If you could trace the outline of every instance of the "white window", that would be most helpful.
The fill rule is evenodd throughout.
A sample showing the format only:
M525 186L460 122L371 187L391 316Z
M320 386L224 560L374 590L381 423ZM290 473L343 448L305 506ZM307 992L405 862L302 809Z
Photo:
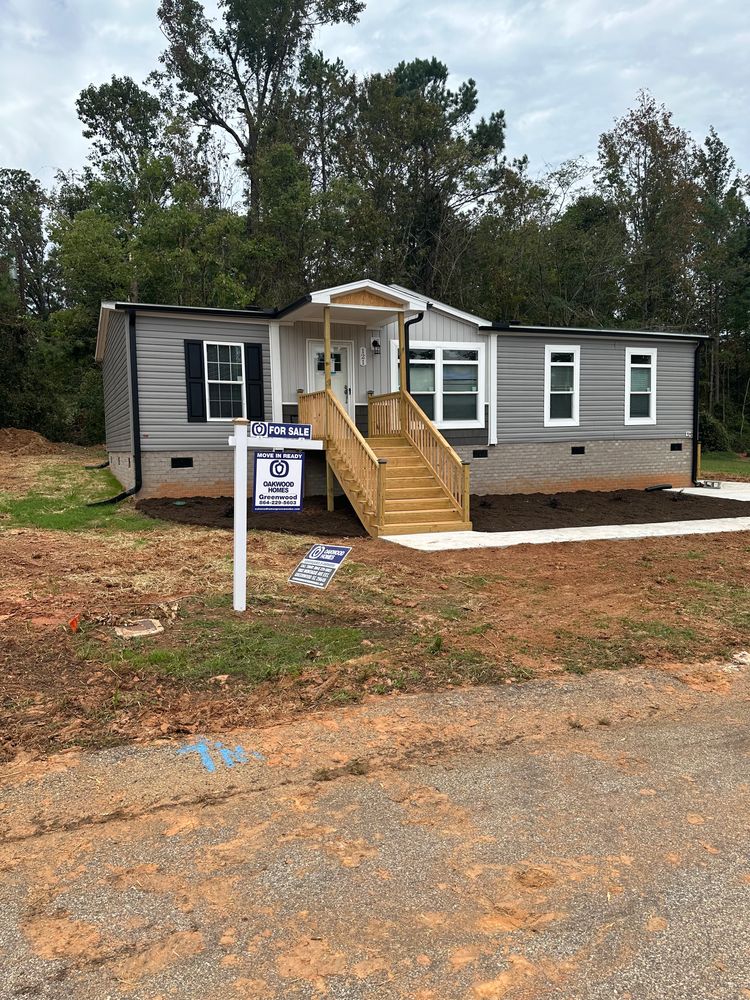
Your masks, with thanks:
M657 353L656 349L626 348L626 364L625 425L656 424L656 373Z
M544 406L544 427L563 426L579 426L580 368L580 345L545 345Z
M428 417L439 427L484 427L485 344L475 344L420 342L411 341L409 353L410 388L412 397ZM392 386L399 388L398 341L392 341Z
M244 387L245 377L243 344L216 343L204 342L204 355L206 378L207 416L208 420L230 420L237 417L245 417L245 396Z

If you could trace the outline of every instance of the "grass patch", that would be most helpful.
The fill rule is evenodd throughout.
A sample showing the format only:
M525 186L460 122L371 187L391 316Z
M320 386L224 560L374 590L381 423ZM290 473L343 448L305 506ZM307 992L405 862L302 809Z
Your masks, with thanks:
M738 454L731 452L703 452L701 459L701 478L732 478L737 477L750 479L750 460L741 458Z
M80 467L60 466L40 472L38 488L21 497L0 492L0 529L25 527L68 532L102 529L110 533L154 530L158 525L154 520L144 517L121 503L90 507L88 503L114 496L122 491L122 487L109 470L86 471Z
M198 681L224 674L239 678L252 686L282 676L295 676L311 666L320 667L348 660L361 653L364 634L359 628L336 626L307 628L285 621L283 629L264 624L218 620L203 620L194 618L185 621L169 634L174 645L167 647L153 645L153 640L142 640L113 652L114 659L139 671L154 670L182 680ZM339 701L350 699L350 692L340 691ZM80 652L90 655L91 643L82 646Z

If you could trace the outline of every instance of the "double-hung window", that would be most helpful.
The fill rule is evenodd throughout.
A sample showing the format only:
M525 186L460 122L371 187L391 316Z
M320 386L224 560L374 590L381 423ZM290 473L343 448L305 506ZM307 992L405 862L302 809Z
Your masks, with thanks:
M580 370L580 345L545 345L544 406L544 427L563 426L579 426Z
M408 359L411 395L427 416L440 428L484 426L484 396L483 389L485 374L483 344L438 343L411 341ZM392 340L392 385L399 387L398 343Z
M633 425L656 424L656 369L657 353L656 349L626 348L626 360L625 425Z
M243 345L239 344L204 342L206 382L207 414L208 420L225 420L245 416L245 378Z

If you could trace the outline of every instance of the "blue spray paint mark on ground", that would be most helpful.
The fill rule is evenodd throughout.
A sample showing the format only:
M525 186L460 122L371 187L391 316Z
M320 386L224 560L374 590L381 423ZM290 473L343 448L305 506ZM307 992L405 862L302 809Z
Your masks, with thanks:
M229 769L238 764L250 763L250 757L261 762L266 762L265 756L258 751L246 752L243 747L237 746L232 749L228 748L222 742L217 741L212 744L202 739L193 744L182 747L177 750L178 755L197 754L200 758L203 767L210 773L215 773L217 766L212 751L217 752L220 762Z

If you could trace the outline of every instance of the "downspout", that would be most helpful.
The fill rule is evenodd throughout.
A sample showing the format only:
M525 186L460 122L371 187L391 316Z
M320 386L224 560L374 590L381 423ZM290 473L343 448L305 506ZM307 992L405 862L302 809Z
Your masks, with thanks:
M411 381L409 361L410 341L410 327L421 322L424 316L424 311L421 311L415 316L406 321L404 325L406 362L406 391L411 394ZM426 308L430 309L431 303L428 303Z
M699 471L698 464L698 455L700 440L700 418L699 414L700 398L700 366L702 342L700 340L695 348L694 363L693 408L693 439L691 471L691 477L693 484L697 483Z
M87 504L90 507L117 503L138 493L142 487L142 464L140 430L137 361L136 338L136 312L131 308L128 312L129 319L128 328L128 341L132 419L133 449L134 473L135 482L133 487L109 498Z

